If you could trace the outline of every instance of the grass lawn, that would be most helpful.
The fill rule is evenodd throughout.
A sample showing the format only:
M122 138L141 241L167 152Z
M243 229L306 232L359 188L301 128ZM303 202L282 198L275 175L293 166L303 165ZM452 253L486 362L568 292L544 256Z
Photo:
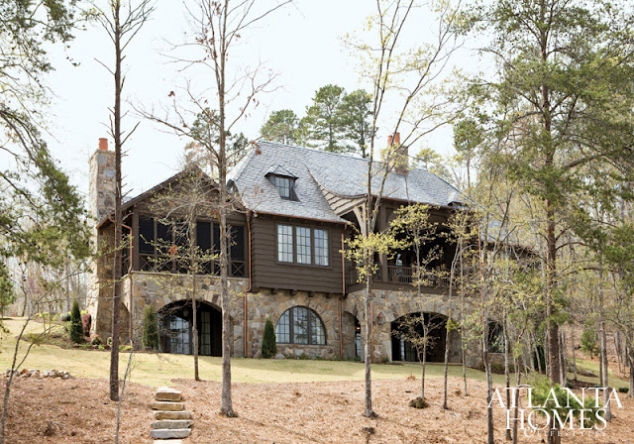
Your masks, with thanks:
M240 383L266 383L360 381L364 379L364 364L359 362L308 360L275 360L232 358L232 381ZM104 351L73 349L64 349L51 345L33 346L22 368L46 370L53 369L68 371L74 376L89 378L108 378L109 373L110 351ZM144 385L154 387L172 384L171 380L177 378L193 378L193 356L156 353L133 353L131 381ZM388 379L404 379L411 374L420 379L420 364L373 364L372 369L373 380ZM4 324L11 332L3 335L0 344L0 371L11 367L11 362L16 342L15 337L23 324L23 319L4 320ZM221 358L213 357L199 357L199 376L204 380L221 381ZM426 374L427 378L438 378L443 376L443 364L428 364ZM485 374L480 371L468 369L467 377L476 380L485 380ZM124 375L129 353L120 353L120 375ZM448 374L453 377L462 377L462 367L451 365ZM26 331L35 332L42 332L42 324L31 322ZM614 386L626 386L627 382L611 376L610 383ZM23 357L28 343L22 342L20 346L20 356ZM503 375L494 375L494 382L503 384L504 379ZM582 366L592 369L590 361Z

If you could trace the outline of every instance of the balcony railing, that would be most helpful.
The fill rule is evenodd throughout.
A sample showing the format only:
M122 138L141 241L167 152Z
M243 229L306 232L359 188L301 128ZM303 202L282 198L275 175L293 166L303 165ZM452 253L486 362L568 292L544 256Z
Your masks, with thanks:
M416 285L416 281L417 277L415 271L415 267L409 267L393 265L387 265L387 281L383 281L382 266L377 266L373 278L373 282L381 282L393 284L401 284ZM449 286L449 279L445 272L438 270L424 270L420 277L421 286L426 287L431 287L436 288ZM358 278L359 274L357 268L349 268L346 273L346 284L351 285L358 283Z

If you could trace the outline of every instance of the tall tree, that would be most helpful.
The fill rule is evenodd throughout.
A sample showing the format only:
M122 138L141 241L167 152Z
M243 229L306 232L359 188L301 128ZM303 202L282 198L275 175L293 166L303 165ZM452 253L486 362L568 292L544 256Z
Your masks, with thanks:
M97 2L93 3L93 10L89 13L104 29L113 43L114 48L114 67L110 68L107 64L101 63L113 77L114 83L114 103L111 109L110 134L114 140L115 148L115 177L114 244L112 324L112 337L110 371L110 399L114 401L119 400L119 368L120 320L121 301L122 255L122 178L121 165L123 146L138 125L134 126L131 131L126 132L122 126L124 114L122 110L122 97L125 80L123 72L123 62L126 50L128 46L148 19L153 9L151 0L140 0L136 3L132 0L125 4L120 0L108 0L106 7L101 8Z
M365 317L364 325L365 355L365 416L372 417L376 415L372 407L371 370L372 353L370 346L372 339L372 322L370 318L372 299L372 278L374 267L374 254L381 243L375 231L387 176L392 169L399 167L403 170L407 168L407 159L403 150L448 121L449 109L446 95L438 91L437 79L447 65L450 57L456 47L457 13L449 1L439 0L426 4L438 33L432 43L416 41L409 49L403 41L404 30L413 24L412 16L423 7L423 2L416 0L378 0L376 14L369 18L367 29L371 34L368 39L361 36L352 36L347 39L348 47L362 57L362 76L368 79L372 86L371 122L370 128L379 128L379 121L386 123L380 126L388 129L391 142L384 152L383 162L375 158L381 148L376 137L376 131L372 131L368 140L367 185L366 199L360 219L361 233L357 243L360 271L365 280L363 310ZM396 111L392 118L384 116L384 107L392 95L397 96L391 104Z
M345 96L345 89L339 86L330 84L317 90L313 99L313 104L306 108L306 116L301 119L300 124L300 131L306 142L311 146L321 149L325 151L338 153L348 151L343 143L343 127L340 115L340 108Z
M43 77L54 68L46 57L49 43L66 43L71 42L76 1L53 0L42 3L8 0L1 3L0 38L0 83L0 126L2 133L0 140L0 155L4 159L0 171L0 244L4 256L21 256L27 261L50 263L60 260L59 252L66 251L87 252L85 232L81 218L83 214L81 199L51 155L40 130L45 124L39 117L49 113L40 112L45 105L48 91L43 87ZM74 230L79 235L74 237L65 234Z
M364 90L360 89L344 96L338 108L339 119L345 139L346 139L354 144L354 150L364 158L368 157L368 142L371 137L373 132L370 121L371 113L372 96Z
M478 112L482 115L482 99L492 111L488 117L491 131L508 136L507 153L496 159L506 164L515 183L538 203L540 214L536 219L543 244L544 297L547 328L547 353L548 375L552 381L563 383L560 365L559 340L559 314L561 290L558 260L562 246L568 241L566 234L574 225L573 221L584 209L574 205L575 197L602 185L584 180L583 170L630 157L630 126L625 117L631 108L630 71L634 57L630 31L633 20L631 9L626 2L559 0L525 1L499 0L492 4L472 9L479 31L493 32L492 42L485 48L500 68L495 77L476 79L470 89L478 99Z
M228 278L228 250L231 233L227 224L227 216L236 209L239 197L229 192L227 185L231 132L246 115L251 106L255 106L257 95L269 91L273 79L263 71L261 66L245 68L231 62L236 59L230 57L251 29L270 15L293 1L291 0L270 0L266 1L248 0L223 0L219 1L199 0L195 9L187 9L192 30L193 44L200 49L201 57L182 61L189 66L199 65L211 71L210 82L203 93L187 90L187 110L174 101L178 121L174 122L168 117L160 117L148 112L142 112L146 117L170 127L178 134L186 137L197 143L206 150L212 170L218 170L217 206L215 213L219 220L220 234L219 256L218 260L220 271L220 292L222 311L222 383L220 412L229 417L237 416L233 409L231 389L231 341L230 293ZM209 103L213 104L213 111L209 107Z
M260 136L266 140L291 145L300 143L300 139L298 131L299 127L299 120L295 112L289 109L284 109L272 112L267 121L260 130Z

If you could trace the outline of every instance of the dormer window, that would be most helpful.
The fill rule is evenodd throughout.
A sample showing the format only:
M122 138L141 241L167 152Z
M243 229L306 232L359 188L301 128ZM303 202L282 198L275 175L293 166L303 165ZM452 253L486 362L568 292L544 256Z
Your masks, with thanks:
M294 179L287 177L278 176L274 175L271 175L270 178L271 181L276 188L281 198L292 200L292 190Z

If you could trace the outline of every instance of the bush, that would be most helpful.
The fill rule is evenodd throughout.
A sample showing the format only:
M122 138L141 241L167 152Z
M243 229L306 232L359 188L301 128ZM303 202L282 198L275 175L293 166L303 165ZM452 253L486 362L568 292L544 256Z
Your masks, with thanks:
M597 339L597 334L595 329L591 328L585 328L581 336L581 349L586 352L590 353L591 357L595 355L599 354L599 345Z
M267 318L265 325L263 337L262 348L262 357L268 359L274 357L277 353L276 339L275 335L274 326L271 320Z
M426 400L420 397L417 397L417 398L410 401L409 404L410 407L418 409L423 409L428 407L429 405Z
M145 309L143 324L142 343L144 348L150 350L157 350L159 346L159 333L157 317L156 313L151 305L148 305Z
M83 328L79 306L78 300L74 300L71 312L70 329L70 340L73 342L78 344L83 342Z

